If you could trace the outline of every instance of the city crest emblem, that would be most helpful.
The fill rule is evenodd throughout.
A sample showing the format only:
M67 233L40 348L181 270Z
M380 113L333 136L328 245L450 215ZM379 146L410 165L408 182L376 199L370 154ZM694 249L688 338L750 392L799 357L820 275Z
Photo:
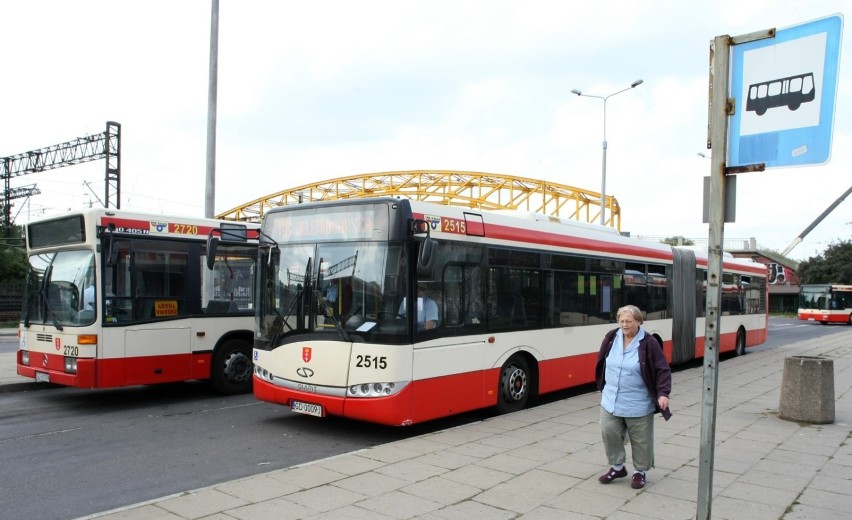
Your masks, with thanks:
M303 347L302 352L302 358L305 363L310 362L312 355L312 348L310 347Z

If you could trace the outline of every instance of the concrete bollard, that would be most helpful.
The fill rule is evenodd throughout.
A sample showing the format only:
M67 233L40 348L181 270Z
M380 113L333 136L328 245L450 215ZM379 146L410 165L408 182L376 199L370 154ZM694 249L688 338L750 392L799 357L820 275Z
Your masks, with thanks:
M820 424L834 423L835 419L835 407L833 365L833 360L822 356L791 356L786 358L782 378L779 412L780 417L785 420Z

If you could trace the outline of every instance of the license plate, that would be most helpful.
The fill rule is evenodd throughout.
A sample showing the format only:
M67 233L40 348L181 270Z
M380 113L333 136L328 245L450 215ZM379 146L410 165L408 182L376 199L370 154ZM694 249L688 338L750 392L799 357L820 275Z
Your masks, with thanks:
M35 381L38 382L42 382L49 383L50 381L50 377L48 373L42 372L37 371L35 374Z
M317 417L323 417L323 409L321 405L314 404L297 401L291 401L291 411L297 413L309 415Z

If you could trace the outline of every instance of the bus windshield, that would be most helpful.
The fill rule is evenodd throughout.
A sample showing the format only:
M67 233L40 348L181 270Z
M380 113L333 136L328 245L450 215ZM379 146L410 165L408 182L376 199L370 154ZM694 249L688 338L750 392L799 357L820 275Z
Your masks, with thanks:
M94 275L94 252L90 250L75 250L38 254L29 257L29 270L24 299L24 323L50 323L59 328L68 325L80 326L93 324L95 317L96 287Z
M268 264L261 270L260 283L264 289L263 300L258 310L258 348L272 349L281 344L295 341L295 337L302 334L329 335L329 339L351 341L401 342L407 335L406 321L397 313L405 293L406 270L402 244L367 242L346 242L342 243L307 243L282 246L267 254L261 253L261 261Z
M831 295L829 286L802 286L800 296L800 302L799 306L802 308L826 310L830 308Z

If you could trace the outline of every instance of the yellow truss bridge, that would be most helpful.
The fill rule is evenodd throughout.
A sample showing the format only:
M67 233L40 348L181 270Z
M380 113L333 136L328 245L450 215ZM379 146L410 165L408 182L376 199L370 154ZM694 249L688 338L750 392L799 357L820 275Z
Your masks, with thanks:
M270 194L216 215L220 219L259 222L268 210L275 207L307 202L382 196L399 196L417 200L476 209L508 209L530 211L584 222L600 222L600 211L605 211L605 224L621 231L620 207L615 197L607 196L605 207L601 208L600 193L551 182L503 174L475 172L435 170L416 170L387 172L353 175L300 186Z

